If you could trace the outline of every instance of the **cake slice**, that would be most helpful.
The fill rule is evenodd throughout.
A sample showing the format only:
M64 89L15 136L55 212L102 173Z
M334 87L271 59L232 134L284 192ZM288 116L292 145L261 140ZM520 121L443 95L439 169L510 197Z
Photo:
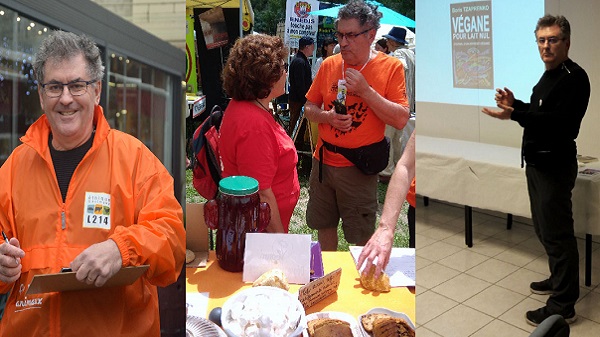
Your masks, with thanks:
M320 326L316 328L313 337L353 337L351 329L349 325L345 321L344 323L346 324L342 324L335 322L334 323L326 324Z
M350 325L348 322L336 319L326 318L319 318L312 320L308 321L307 326L308 324L308 332L310 337L315 337L316 332L319 328L323 326L336 325L344 325L350 327Z
M390 317L389 315L381 313L375 313L371 314L366 314L361 317L361 323L365 331L366 331L371 334L373 331L373 324L376 319L381 318Z
M396 320L392 317L388 316L389 317L378 318L374 320L373 325L373 337L398 337L398 331L397 324Z
M404 337L415 337L415 332L411 326L403 319L401 318L395 318L398 334L399 336Z

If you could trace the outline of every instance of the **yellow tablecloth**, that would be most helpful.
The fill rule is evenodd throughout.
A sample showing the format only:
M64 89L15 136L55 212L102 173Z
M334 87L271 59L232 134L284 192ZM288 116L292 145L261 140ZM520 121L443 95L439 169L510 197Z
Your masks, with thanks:
M415 294L414 287L402 287L394 288L388 293L381 293L368 291L362 288L359 281L359 275L350 252L322 252L324 268L326 274L338 268L343 268L339 288L336 294L330 296L306 310L306 314L325 311L343 312L351 315L355 318L373 308L382 307L395 311L404 313L415 323ZM215 251L211 251L209 255L209 261L206 268L186 268L186 293L209 292L208 313L215 307L222 307L224 303L230 296L243 289L251 287L250 283L242 283L242 273L233 273L222 270L217 263ZM301 285L290 285L290 292L296 293Z

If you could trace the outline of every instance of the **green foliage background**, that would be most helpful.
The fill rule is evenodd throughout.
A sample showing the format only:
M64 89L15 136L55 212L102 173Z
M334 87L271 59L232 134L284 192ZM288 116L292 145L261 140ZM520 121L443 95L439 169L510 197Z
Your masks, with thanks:
M254 27L255 31L272 35L276 34L277 23L285 21L286 0L252 0L252 6L255 14ZM403 1L393 0L376 0L386 7L391 9L414 20L415 18L415 0L407 0ZM347 0L333 0L329 3L336 4L344 4L348 2Z

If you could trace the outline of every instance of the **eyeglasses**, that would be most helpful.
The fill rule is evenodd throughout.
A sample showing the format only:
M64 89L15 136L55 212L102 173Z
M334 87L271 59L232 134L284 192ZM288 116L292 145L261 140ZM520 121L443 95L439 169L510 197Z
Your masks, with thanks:
M372 29L373 28L369 28L359 33L344 33L336 32L335 35L336 39L341 42L344 39L342 38L347 38L348 41L352 41L358 37L359 36L366 33Z
M540 38L536 39L536 41L538 44L539 45L545 45L547 41L549 43L547 44L553 45L558 43L560 41L565 39L563 38L554 37L550 37L548 38Z
M87 87L91 84L97 82L94 80L90 81L74 81L67 83L52 82L43 84L41 86L45 94L50 98L54 98L59 97L63 94L64 90L64 86L67 86L69 93L73 96L81 96L87 92Z

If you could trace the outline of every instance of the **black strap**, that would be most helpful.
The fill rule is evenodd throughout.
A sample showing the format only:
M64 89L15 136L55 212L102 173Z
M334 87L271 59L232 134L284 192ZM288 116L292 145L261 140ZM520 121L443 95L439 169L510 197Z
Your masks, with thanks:
M323 154L323 144L319 149L319 183L322 183L322 172Z
M332 144L325 141L321 138L322 145L320 146L319 151L319 182L322 183L322 176L323 156L323 150L324 146L328 150L335 153L338 153L338 147Z
M334 153L338 153L344 155L344 157L346 157L343 152L342 150L350 150L345 148L336 146L336 145L329 143L325 141L321 138L322 145L319 149L319 159L320 157L319 166L319 181L321 184L322 180L323 151L324 153L323 148L325 148L329 151Z
M328 150L335 153L339 153L338 148L339 150L339 147L330 143L327 142L322 139L321 138L323 146L327 148L327 150Z

